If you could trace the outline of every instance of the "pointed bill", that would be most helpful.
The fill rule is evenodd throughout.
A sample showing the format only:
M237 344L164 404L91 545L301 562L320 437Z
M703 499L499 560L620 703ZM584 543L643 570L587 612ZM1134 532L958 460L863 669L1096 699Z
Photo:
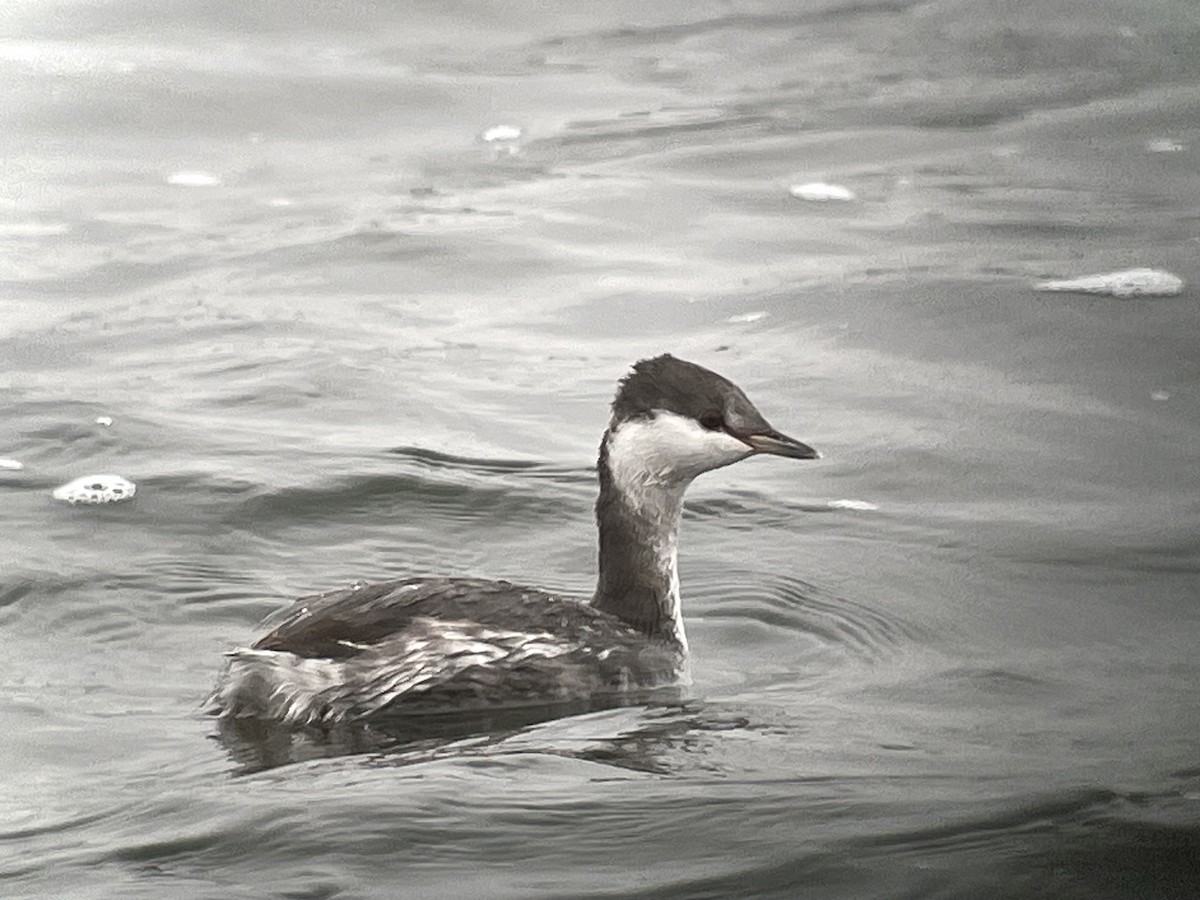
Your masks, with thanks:
M818 451L803 442L772 430L772 431L747 435L743 439L756 453L763 453L799 459L819 459L820 455Z

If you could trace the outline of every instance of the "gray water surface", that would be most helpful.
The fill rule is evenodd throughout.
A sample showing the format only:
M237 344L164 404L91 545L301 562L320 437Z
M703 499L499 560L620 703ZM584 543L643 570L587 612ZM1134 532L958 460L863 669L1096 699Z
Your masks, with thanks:
M1200 895L1200 311L1195 290L1200 219L1200 17L1192 0L622 3L596 4L154 2L19 0L0 9L0 455L25 467L0 470L5 524L0 552L0 895L7 897L924 897L1185 898ZM593 462L615 383L633 360L668 350L734 378L777 427L821 449L820 463L756 459L698 480L685 516L680 560L695 683L686 698L383 746L271 740L231 747L199 709L230 647L252 640L258 621L305 593L416 573L497 577L586 596L594 579ZM1034 292L1034 282L1146 266L1175 272L1189 285L1176 297L1126 299ZM74 508L50 499L54 486L105 471L138 483L130 503ZM788 186L817 180L850 188L854 202L815 204L790 196ZM498 124L522 129L516 143L482 140Z

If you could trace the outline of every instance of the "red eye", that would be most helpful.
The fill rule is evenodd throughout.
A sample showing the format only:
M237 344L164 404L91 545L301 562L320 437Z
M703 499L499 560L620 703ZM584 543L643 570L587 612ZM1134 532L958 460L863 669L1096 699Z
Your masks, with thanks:
M699 420L701 426L707 430L714 431L724 429L724 422L721 414L715 413L707 413L701 416Z

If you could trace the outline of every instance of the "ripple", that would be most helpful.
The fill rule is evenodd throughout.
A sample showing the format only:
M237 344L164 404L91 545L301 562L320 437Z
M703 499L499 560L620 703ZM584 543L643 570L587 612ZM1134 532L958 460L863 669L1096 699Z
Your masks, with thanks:
M164 595L175 598L175 602L163 605L163 616L170 622L196 618L208 624L222 618L243 626L247 620L259 621L280 607L277 599L263 579L240 563L224 564L220 561L190 560L181 561L171 555L152 559L134 583L149 594Z
M368 754L372 764L392 767L418 765L441 759L467 760L505 756L555 756L606 765L612 768L664 774L667 770L659 755L694 731L744 727L743 721L727 716L704 716L702 711L681 704L679 688L672 686L653 690L521 707L411 715L400 713L367 724L357 723L322 730L289 728L270 721L250 719L220 719L217 736L241 776L306 761Z
M1019 832L1035 827L1043 827L1051 821L1059 823L1093 814L1099 809L1112 806L1120 797L1114 791L1099 788L1068 791L1060 794L1035 798L1018 805L1006 800L1001 807L995 810L925 828L873 835L854 842L863 846L924 848L977 844L982 835Z
M0 590L0 609L11 605L18 606L28 597L37 598L36 602L39 606L52 598L64 597L68 598L92 585L93 581L89 576L64 577L55 573L43 572L41 573L27 573L24 577L11 577L4 588Z
M15 841L47 835L61 835L119 817L128 811L129 806L122 806L115 809L91 813L48 811L44 810L32 811L25 817L29 820L29 824L20 824L20 817L14 816L7 820L5 829L0 830L0 841Z
M635 889L609 895L627 898L673 898L747 896L774 897L815 896L873 898L898 897L984 897L1005 898L1048 897L1185 896L1178 888L1193 882L1196 828L1158 829L1104 818L1120 800L1114 792L1102 789L1080 789L1023 801L1007 799L991 804L993 811L957 817L952 814L970 809L967 803L936 811L949 820L943 825L889 831L885 820L873 818L871 809L861 808L855 822L865 820L878 829L871 835L844 838L780 859L750 859L734 871L703 874L649 890ZM908 813L914 820L929 821L929 808ZM828 831L839 831L836 819Z
M863 604L830 594L817 586L786 576L761 577L751 572L731 572L718 579L709 578L690 588L690 594L710 604L704 618L754 621L770 627L814 636L828 644L842 647L860 657L871 659L895 652L920 639L917 630L902 621Z
M49 623L59 634L68 634L91 643L103 644L110 643L133 643L145 635L145 622L122 602L113 601L104 603L74 604L64 607L54 616L49 619Z
M661 775L675 774L680 768L679 753L694 753L710 734L766 728L738 712L695 700L684 701L677 687L570 703L498 710L395 717L369 726L351 726L319 732L291 730L260 720L221 720L217 736L241 776L315 759L365 755L364 764L373 767L403 768L449 759L470 764L496 760L506 766L523 766L528 759L554 757L598 765L610 769L609 779L621 771Z
M52 275L0 280L0 288L19 297L70 297L85 296L92 297L113 296L167 282L202 269L209 260L199 255L188 255L152 261L122 260L105 260L84 269Z
M1057 693L1062 687L1050 679L1038 677L1029 673L996 667L978 667L962 666L940 671L937 678L942 681L954 683L962 687L1000 697L1009 697L1021 700L1031 700L1033 695Z

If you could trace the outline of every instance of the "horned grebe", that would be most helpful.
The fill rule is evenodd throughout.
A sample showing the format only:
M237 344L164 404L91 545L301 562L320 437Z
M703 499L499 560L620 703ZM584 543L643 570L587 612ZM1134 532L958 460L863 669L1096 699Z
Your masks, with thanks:
M507 582L467 578L412 578L356 587L299 599L280 624L249 647L234 650L209 702L210 711L223 717L254 717L293 726L327 726L385 715L537 705L570 702L670 684L684 676L687 651L677 569L677 535L685 490L697 475L763 453L802 459L819 458L814 449L773 429L737 385L701 366L664 355L638 362L619 385L598 459L599 576L592 601L571 600Z

